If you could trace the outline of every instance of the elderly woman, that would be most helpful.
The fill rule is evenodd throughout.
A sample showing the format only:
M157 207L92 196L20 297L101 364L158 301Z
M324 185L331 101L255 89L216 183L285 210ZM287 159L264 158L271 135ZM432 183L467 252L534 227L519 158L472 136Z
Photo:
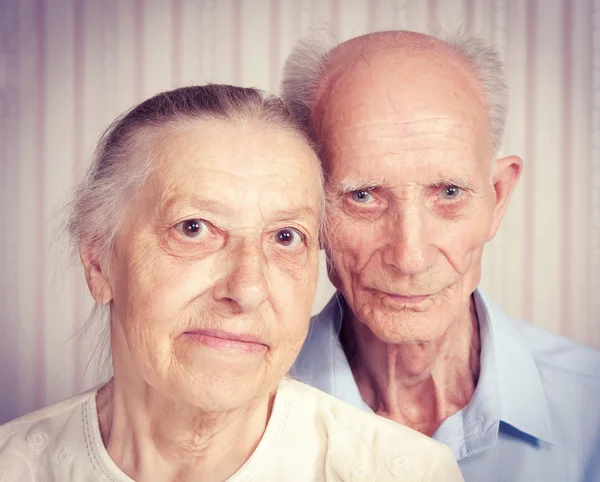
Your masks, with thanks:
M253 89L210 85L180 89L158 95L132 109L109 128L99 145L90 172L76 193L70 231L79 251L90 292L97 304L108 307L114 376L103 386L0 427L0 482L12 481L322 481L463 480L448 448L399 424L359 411L323 393L285 377L306 336L317 277L317 255L324 203L322 176L317 156L280 101Z

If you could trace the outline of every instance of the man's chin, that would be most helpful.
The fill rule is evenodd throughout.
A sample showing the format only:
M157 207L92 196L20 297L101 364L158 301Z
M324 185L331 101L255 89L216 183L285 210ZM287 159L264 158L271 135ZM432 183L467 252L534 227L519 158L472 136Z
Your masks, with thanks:
M372 312L368 318L364 317L365 323L377 338L388 344L419 344L433 341L439 338L446 331L447 327L440 326L439 321L436 321L437 317L429 315L429 313L403 309L398 311L382 310L378 312Z

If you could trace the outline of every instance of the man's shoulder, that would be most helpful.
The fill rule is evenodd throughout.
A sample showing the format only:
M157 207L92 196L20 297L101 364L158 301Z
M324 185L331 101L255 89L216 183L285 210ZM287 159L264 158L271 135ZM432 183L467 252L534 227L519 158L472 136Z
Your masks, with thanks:
M343 314L345 307L345 303L340 293L339 292L335 292L325 306L317 313L311 317L311 325L329 325L334 322L335 319Z
M600 351L576 342L563 336L553 333L531 323L510 319L511 324L521 336L531 352L534 360L540 371L548 373L562 374L566 376L579 378L593 384L600 384Z

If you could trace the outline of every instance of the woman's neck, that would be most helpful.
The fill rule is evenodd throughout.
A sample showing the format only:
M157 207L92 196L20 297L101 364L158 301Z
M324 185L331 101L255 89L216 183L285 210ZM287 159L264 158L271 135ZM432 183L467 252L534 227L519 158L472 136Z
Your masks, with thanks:
M224 412L205 413L197 408L160 395L143 380L117 375L99 391L97 396L98 416L102 439L109 455L119 468L131 478L139 482L162 480L173 481L201 480L205 482L223 482L235 473L248 459L256 448L265 430L271 411L273 395L253 400L246 406Z

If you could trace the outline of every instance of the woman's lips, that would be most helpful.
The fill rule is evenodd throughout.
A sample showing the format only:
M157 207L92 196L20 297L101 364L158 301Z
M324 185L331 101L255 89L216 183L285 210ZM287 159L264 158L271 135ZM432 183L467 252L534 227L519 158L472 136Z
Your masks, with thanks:
M193 331L185 332L184 335L193 341L212 348L242 353L254 353L263 351L269 347L261 338L248 334L233 333L219 330L195 330Z

